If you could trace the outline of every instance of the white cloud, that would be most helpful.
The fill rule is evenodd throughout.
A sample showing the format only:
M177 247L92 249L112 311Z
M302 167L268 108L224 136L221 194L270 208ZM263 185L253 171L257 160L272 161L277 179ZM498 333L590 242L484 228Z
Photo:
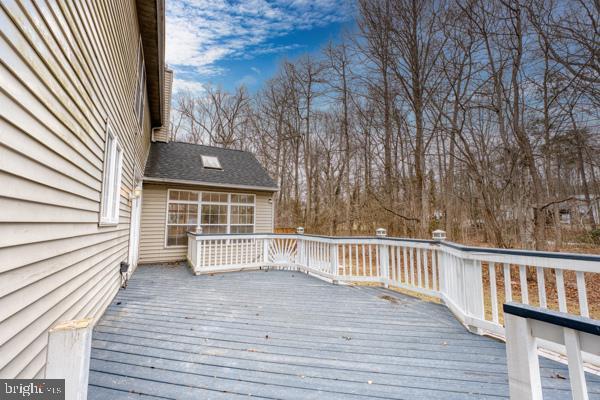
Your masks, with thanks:
M182 91L190 92L194 94L199 94L204 92L205 90L202 84L198 81L179 79L175 79L173 83L173 93L177 92Z
M265 44L267 45L262 46L258 48L253 51L254 54L267 54L278 53L297 49L303 47L303 46L299 44L281 45Z
M260 0L242 0L234 3L224 0L169 0L167 4L166 33L166 60L175 71L175 83L181 87L190 86L190 81L178 81L200 75L206 77L222 74L224 71L217 66L217 62L225 58L251 58L255 55L275 53L289 50L299 47L298 45L274 45L268 41L296 30L305 30L349 19L352 14L352 3L345 0L278 0L274 1Z
M256 77L253 75L248 75L245 75L240 79L236 82L238 86L243 85L247 87L255 85L258 81Z

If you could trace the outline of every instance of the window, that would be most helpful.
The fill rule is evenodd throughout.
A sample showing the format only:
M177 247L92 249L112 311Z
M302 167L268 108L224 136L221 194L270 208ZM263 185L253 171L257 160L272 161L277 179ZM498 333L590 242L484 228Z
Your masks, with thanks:
M217 157L211 156L207 156L203 155L201 156L203 167L209 169L222 169L222 168L219 161Z
M231 210L230 233L253 233L254 227L254 196L245 194L231 194Z
M171 246L186 245L187 243L187 232L194 229L197 225L198 206L195 204L176 204L169 204L168 219L168 223L169 227L168 232L168 240L167 245Z
M134 109L139 128L142 126L144 113L145 99L145 95L146 73L141 38L139 42L138 59L138 64L137 79L135 96L134 105Z
M202 192L201 217L201 225L203 233L210 234L228 233L228 207L229 195L226 193L206 192Z
M227 205L209 204L202 204L201 209L201 222L202 232L205 233L210 234L227 233Z
M201 226L204 234L250 233L254 232L255 195L251 194L234 194L215 192L206 192L175 190L169 190L168 194L167 229L166 246L187 246L187 232Z
M204 192L202 194L202 201L204 202L223 203L227 203L228 201L228 194L226 193Z
M122 162L122 149L118 142L118 140L111 127L107 125L106 133L105 152L105 158L103 168L103 177L101 199L101 203L100 224L117 224L119 216L119 209Z
M196 192L174 190L169 192L169 198L167 218L167 246L182 246L187 245L187 232L194 229L198 223L198 193Z

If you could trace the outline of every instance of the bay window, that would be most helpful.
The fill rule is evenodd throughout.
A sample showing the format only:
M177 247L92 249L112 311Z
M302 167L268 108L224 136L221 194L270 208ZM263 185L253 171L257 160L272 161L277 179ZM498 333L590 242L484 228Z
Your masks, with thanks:
M255 196L251 194L234 194L230 193L175 190L168 190L168 212L166 224L166 246L187 246L187 232L193 230L199 226L204 234L254 233Z

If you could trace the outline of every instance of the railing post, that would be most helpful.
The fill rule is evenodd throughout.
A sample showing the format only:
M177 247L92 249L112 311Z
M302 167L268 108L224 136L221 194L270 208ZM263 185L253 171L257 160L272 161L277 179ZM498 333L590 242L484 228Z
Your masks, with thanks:
M434 230L432 233L432 239L438 241L444 241L446 238L446 232L442 230L438 229L439 230Z
M296 246L297 246L297 253L296 255L297 259L296 264L301 265L299 266L307 267L305 258L304 253L304 241L302 238L298 238ZM297 227L296 230L297 235L304 235L304 228L302 227Z
M334 242L330 243L330 263L331 273L334 278L334 279L337 277L338 273L339 264L338 257L338 246L337 242ZM334 281L335 284L335 280Z
M537 345L537 340L532 334L530 323L529 319L506 313L505 314L506 346L510 399L529 400L542 400L542 392Z
M446 267L448 264L448 259L447 255L444 251L434 250L433 249L432 256L435 257L437 252L437 262L436 266L438 274L438 291L441 293L446 293L446 287L447 289L446 280L447 278ZM432 239L436 241L437 247L441 248L440 243L446 239L446 232L439 229L432 232Z
M383 283L386 289L389 285L389 246L385 244L378 244L379 261L378 268L378 274L380 279ZM385 238L388 234L384 228L378 228L376 231L376 237L381 238Z
M196 273L202 268L201 261L202 260L201 255L202 246L198 241L198 237L197 235L201 235L203 231L203 227L197 226L195 232L197 234L191 237L194 242L193 244L192 261L194 272ZM189 242L187 247L190 247ZM188 242L190 239L188 237Z
M465 313L470 317L481 320L485 319L484 293L483 290L483 277L481 261L474 259L468 259L462 258L461 260L463 265L462 272L463 274L462 281L465 297ZM480 335L483 334L483 330L477 326L471 325L467 325L468 329L472 332Z
M568 361L568 368L571 385L573 399L582 400L588 400L589 396L588 395L585 373L583 367L583 360L580 341L579 332L569 328L563 328L564 339L565 343L566 353Z
M66 400L85 400L87 397L91 344L92 332L92 318L64 322L57 325L50 330L48 336L47 359L45 374L45 379L65 379Z
M268 238L264 238L263 241L263 263L265 267L268 264L269 260L269 256L270 240L272 240Z

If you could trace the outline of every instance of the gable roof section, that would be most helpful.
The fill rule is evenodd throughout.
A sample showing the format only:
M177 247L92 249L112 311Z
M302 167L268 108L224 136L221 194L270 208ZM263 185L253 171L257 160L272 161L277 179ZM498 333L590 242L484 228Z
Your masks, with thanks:
M177 142L164 143L160 142L153 142L151 147L145 171L145 181L152 181L182 183L221 187L262 190L267 191L277 191L278 187L252 153L244 151L225 149L216 147ZM201 155L218 157L222 170L204 168L201 159Z

